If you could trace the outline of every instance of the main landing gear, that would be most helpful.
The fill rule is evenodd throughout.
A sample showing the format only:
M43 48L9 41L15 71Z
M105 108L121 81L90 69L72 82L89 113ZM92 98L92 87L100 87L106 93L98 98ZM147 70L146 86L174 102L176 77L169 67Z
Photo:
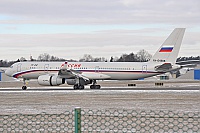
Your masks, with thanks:
M95 85L97 84L96 80L93 80L93 83L90 87L90 89L100 89L102 87L99 85Z
M76 84L74 86L74 90L79 90L77 89L83 90L84 89L84 85L80 85Z
M100 89L102 87L99 85L92 85L91 84L90 89Z
M73 87L75 91L76 90L83 90L85 87L84 86L85 85L87 85L87 83L84 83L84 85L83 84L82 82L82 85L79 78L77 85L76 83ZM96 85L97 81L96 83L96 80L92 80L89 84L93 83L92 84L90 87L90 89L99 89L102 87L100 85Z

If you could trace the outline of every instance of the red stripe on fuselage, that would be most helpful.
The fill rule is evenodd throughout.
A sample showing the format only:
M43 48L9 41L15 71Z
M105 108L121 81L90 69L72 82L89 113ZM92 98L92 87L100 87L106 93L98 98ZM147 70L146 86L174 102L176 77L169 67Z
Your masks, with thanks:
M97 72L102 73L139 73L143 74L146 73L151 74L149 73L153 74L151 73L160 74L162 73L160 72L146 71L118 71L114 70L116 71L106 70L78 70L76 71L85 72L95 72L99 73ZM46 74L53 72L57 72L60 70L51 70L47 71L41 70L29 70L31 71L26 71L14 74L13 76L14 78L18 78L20 76L24 77L23 76L23 75L37 72L49 72Z

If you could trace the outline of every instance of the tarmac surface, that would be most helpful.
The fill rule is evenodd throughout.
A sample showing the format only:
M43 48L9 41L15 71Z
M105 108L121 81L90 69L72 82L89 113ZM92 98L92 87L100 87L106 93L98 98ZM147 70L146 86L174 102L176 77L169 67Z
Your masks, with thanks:
M34 114L43 112L50 113L60 113L64 112L68 110L72 110L76 107L80 107L84 109L96 109L100 110L111 109L122 109L145 110L162 110L181 111L188 112L186 111L199 112L200 110L200 82L173 82L164 82L164 86L155 86L154 82L133 82L137 85L128 87L126 83L130 83L130 81L124 81L116 82L110 85L111 82L105 82L101 81L103 82L99 82L102 86L102 90L90 90L88 85L85 90L74 90L70 87L65 85L60 87L42 87L33 82L29 84L28 91L21 90L22 83L18 82L10 82L0 83L0 114Z

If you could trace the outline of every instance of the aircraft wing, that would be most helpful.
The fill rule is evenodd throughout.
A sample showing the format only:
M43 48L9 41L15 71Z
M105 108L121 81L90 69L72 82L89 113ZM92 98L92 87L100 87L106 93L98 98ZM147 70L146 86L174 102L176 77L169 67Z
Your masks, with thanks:
M71 70L65 69L60 69L58 73L59 77L64 78L74 78L75 76L72 72Z
M61 78L81 78L85 80L101 80L108 79L111 77L109 76L108 75L96 72L87 71L83 72L85 71L81 71L70 69L67 68L65 64L59 71L58 74Z
M105 74L94 72L83 72L71 69L67 70L68 69L60 69L58 75L62 78L82 78L86 80L90 80L94 79L99 80L109 79L111 77Z

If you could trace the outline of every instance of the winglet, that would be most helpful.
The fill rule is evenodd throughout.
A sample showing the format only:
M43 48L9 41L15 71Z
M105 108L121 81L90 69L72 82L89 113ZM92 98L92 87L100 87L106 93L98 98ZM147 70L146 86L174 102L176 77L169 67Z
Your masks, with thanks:
M61 65L61 69L67 69L68 67L67 63L68 64L67 60L65 63Z

